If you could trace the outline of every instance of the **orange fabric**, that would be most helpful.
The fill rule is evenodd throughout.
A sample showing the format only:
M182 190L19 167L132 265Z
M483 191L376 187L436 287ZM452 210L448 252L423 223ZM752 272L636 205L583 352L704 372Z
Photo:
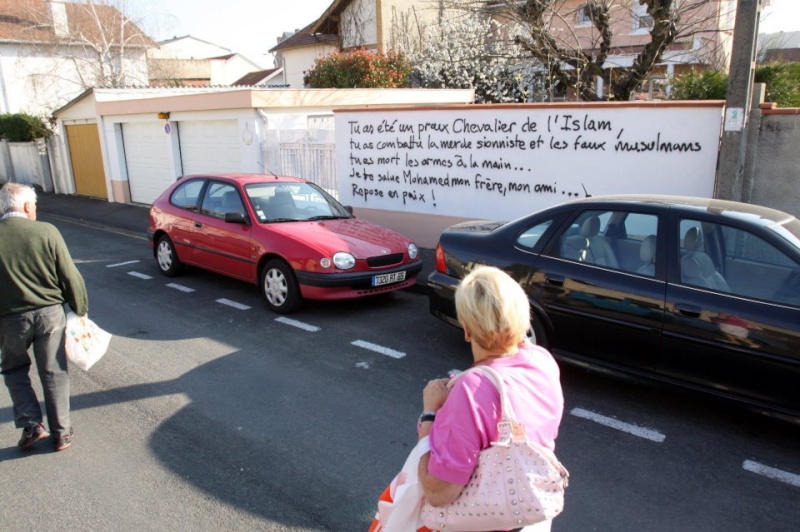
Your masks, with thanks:
M389 503L394 502L390 492L391 486L390 484L382 493L379 498L379 502L387 502ZM376 515L368 531L369 532L381 532L383 529L376 513ZM423 526L418 529L417 532L435 532Z

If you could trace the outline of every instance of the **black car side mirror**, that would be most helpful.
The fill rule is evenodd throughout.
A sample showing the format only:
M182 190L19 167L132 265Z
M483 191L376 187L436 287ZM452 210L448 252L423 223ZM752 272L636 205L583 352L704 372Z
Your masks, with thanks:
M229 212L224 214L224 219L226 223L236 223L246 225L250 225L249 217L245 214L240 212Z

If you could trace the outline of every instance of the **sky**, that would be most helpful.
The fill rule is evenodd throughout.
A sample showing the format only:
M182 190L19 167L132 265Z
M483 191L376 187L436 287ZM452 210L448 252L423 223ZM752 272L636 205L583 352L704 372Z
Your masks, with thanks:
M285 31L293 31L304 27L315 20L332 4L334 0L140 0L141 5L149 16L158 22L149 31L158 41L178 36L190 35L242 54L265 68L272 67L272 57L266 51L277 44L277 37ZM771 33L779 31L800 31L800 0L771 0L771 6L763 9L760 33Z
M266 55L268 50L277 44L277 37L286 31L296 31L315 21L332 4L334 0L146 0L147 9L156 8L158 21L156 31L150 33L158 40L189 35L238 52L266 68L273 65L272 55Z

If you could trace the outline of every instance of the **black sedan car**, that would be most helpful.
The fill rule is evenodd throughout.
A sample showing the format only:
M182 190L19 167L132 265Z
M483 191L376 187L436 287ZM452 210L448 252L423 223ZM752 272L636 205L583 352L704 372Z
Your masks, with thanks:
M473 221L452 226L443 232L436 250L436 269L429 277L431 313L456 326L454 289L473 266L484 264L500 267L518 281L529 296L532 307L532 329L538 343L550 349L560 360L655 379L743 401L760 410L800 419L800 220L791 215L764 207L728 201L686 197L621 195L588 198L561 204L511 222Z

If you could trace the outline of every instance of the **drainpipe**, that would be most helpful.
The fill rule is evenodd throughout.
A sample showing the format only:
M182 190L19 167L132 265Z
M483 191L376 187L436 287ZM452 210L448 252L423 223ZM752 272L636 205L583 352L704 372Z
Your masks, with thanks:
M0 113L10 113L7 96L5 80L3 70L3 55L0 51Z
M268 155L267 138L267 128L269 124L268 115L260 108L256 108L256 112L262 120L263 125L260 129L260 133L257 138L261 147L259 164L262 168L262 171L266 173L274 173L273 169L267 166L266 155Z

